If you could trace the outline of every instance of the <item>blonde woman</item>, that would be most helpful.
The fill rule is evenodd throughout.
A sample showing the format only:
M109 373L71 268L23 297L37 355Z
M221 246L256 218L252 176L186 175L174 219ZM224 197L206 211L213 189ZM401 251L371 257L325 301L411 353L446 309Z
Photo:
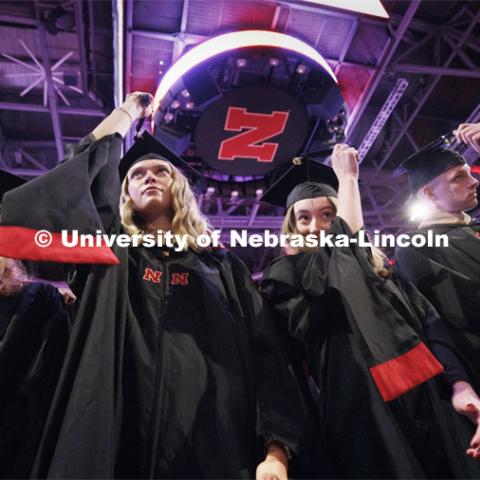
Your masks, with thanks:
M324 455L330 454L335 477L342 478L436 478L443 475L470 479L478 477L478 466L464 454L469 438L460 418L440 400L435 384L426 381L441 373L443 367L426 347L427 335L444 359L449 354L448 343L434 310L415 289L392 280L382 252L357 246L357 235L363 224L358 178L357 151L347 145L336 145L332 155L332 169L309 162L295 167L265 195L265 200L279 205L283 200L287 207L283 228L284 234L319 235L326 232L337 238L341 235L354 241L347 246L308 249L288 247L286 255L273 261L264 274L262 288L277 314L277 318L297 344L303 345L310 375L319 390L320 416L317 444L325 445ZM449 372L454 381L465 380L462 368L454 360Z
M75 264L70 277L72 287L80 299L67 358L33 473L35 477L93 478L253 478L258 463L257 478L272 477L287 480L287 455L298 453L306 422L298 395L277 339L275 329L263 312L260 298L243 263L233 253L198 245L197 237L210 231L206 218L201 214L189 184L178 166L187 172L191 169L152 137L144 134L120 162L120 145L132 122L150 113L144 94L134 93L71 152L65 162L30 186L5 196L4 218L10 226L20 219L8 207L21 204L24 198L51 191L41 210L43 226L55 231L71 226L85 232L131 235L139 245L127 247L114 243L113 252L100 248L62 248L57 243L39 253L50 260L68 259ZM169 235L176 236L172 245L150 246L150 238ZM40 222L31 222L30 227L40 228Z
M31 281L19 261L7 258L0 257L0 432L0 477L5 478L27 478L32 467L42 431L62 366L70 331L70 326L64 301L56 288L50 285Z

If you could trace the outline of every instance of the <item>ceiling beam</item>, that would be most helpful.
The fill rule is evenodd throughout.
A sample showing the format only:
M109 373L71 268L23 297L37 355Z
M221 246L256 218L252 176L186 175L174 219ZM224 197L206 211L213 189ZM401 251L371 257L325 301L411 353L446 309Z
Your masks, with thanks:
M21 26L22 27L27 27L36 28L36 20L33 18L29 18L17 16L12 15L0 14L0 23L4 23Z
M348 142L351 138L365 111L367 106L380 83L395 53L412 21L415 14L420 4L420 0L414 0L409 5L407 10L395 32L393 39L383 52L379 67L372 76L367 86L364 91L366 93L364 98L362 97L357 107L350 117L349 133L346 140Z
M50 60L45 29L40 19L40 7L37 1L35 7L37 22L37 35L42 56L42 60L45 76L45 82L47 90L48 104L50 111L57 153L58 161L62 160L64 156L64 151L62 139L61 125L59 116L56 96L53 83L53 78L50 64Z
M466 78L480 78L480 68L475 70L471 70L455 68L437 67L425 65L409 64L397 64L391 68L394 72L403 73L417 74L422 75L429 74L427 75L450 76Z
M404 125L400 132L395 135L395 138L378 166L376 170L380 172L383 167L390 158L412 123L428 99L442 77L440 74L435 76L417 103L416 101L416 106L410 117L406 120ZM467 38L469 37L473 30L478 24L480 17L480 10L471 20L469 27L465 31L457 46L453 49L447 59L441 68L447 69L462 47Z
M132 39L133 19L133 0L126 0L126 15L125 19L126 35L125 41L126 45L125 50L125 90L127 94L131 92L131 86L132 64L132 53L133 43Z
M112 0L113 35L114 55L114 103L115 107L119 107L125 99L124 89L124 61L124 38L125 34L124 17L124 6L122 0Z
M334 70L335 75L338 75L338 73L352 44L354 38L360 24L359 19L352 19L351 25L346 39L345 40L339 55L339 57Z
M87 95L89 91L88 82L88 74L86 53L85 44L86 36L85 38L84 19L83 0L75 0L74 6L75 10L75 22L77 35L80 64L81 82L83 94Z
M0 102L0 110L21 111L27 112L48 113L50 112L49 108L45 106L38 104L29 104L9 102ZM57 107L57 113L65 115L77 115L81 116L104 117L106 113L100 110L84 108L68 107Z

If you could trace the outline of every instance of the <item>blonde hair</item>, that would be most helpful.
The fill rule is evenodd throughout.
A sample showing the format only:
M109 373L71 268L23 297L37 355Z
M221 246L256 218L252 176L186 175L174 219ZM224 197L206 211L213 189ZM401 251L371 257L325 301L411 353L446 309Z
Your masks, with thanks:
M168 165L173 182L171 187L172 209L172 233L184 236L187 238L186 247L198 252L206 249L209 247L199 247L196 240L199 235L205 234L209 235L212 231L207 219L201 212L187 179L175 166L163 158L155 154L145 155L145 159L161 159ZM134 205L128 191L129 183L127 175L123 181L121 189L121 195L119 208L122 224L129 235L138 235L141 237L147 233L144 222L140 214L135 211Z
M373 246L371 248L372 255L370 261L375 272L380 276L384 278L387 278L391 276L391 271L386 266L388 258L381 250ZM291 205L287 210L282 225L281 230L282 234L297 234L299 233L296 227L296 223L294 211L294 205ZM328 196L325 198L327 198L335 210L335 212L337 211L338 201L336 197ZM291 249L294 253L309 252L315 251L310 248L294 248Z
M20 261L4 257L0 257L0 296L10 296L19 292L23 287L24 283L28 280L26 272Z

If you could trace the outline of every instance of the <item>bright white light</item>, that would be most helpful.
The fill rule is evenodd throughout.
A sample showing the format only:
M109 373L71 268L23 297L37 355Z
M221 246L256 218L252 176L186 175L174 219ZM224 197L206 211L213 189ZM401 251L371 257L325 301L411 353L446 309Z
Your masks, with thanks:
M206 41L196 46L186 53L174 64L170 68L163 77L158 86L155 94L154 109L156 111L161 101L176 82L194 67L211 58L221 53L236 49L248 47L273 47L292 51L305 56L321 66L331 77L337 84L338 82L334 73L323 56L312 47L303 41L284 33L259 30L244 30L246 31L233 32L217 36Z
M185 106L186 108L186 109L190 110L194 108L194 102L190 101L188 102L187 102Z
M302 64L297 67L296 72L299 74L304 74L306 70L306 66Z
M379 0L365 0L361 1L357 0L302 0L308 3L314 3L339 9L352 11L354 12L366 14L387 19L390 17Z
M421 221L425 219L429 216L431 212L431 208L429 204L425 201L420 200L416 200L409 206L409 215L411 221Z
M169 112L167 113L166 113L164 117L164 121L167 123L171 122L174 118L174 114L170 112Z

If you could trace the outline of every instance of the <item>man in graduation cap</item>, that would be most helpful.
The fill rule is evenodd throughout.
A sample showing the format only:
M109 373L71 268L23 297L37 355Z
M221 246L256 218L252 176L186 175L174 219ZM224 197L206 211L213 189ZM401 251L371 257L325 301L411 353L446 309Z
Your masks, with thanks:
M6 195L0 234L0 255L71 263L70 284L80 300L69 350L32 473L32 477L85 478L252 478L259 461L257 476L266 474L286 480L288 451L298 455L303 434L308 428L303 404L286 364L274 327L262 310L261 300L243 263L232 253L196 245L195 236L209 233L209 226L198 207L186 177L178 168L197 173L148 133L143 135L121 161L122 138L136 120L150 113L149 95L134 93L105 119L93 132L68 152L66 160L53 170ZM154 246L123 247L116 242L110 250L106 245L70 248L62 244L61 229L77 229L82 233L132 234L145 238L146 234L171 231L187 238L183 249ZM52 234L51 243L41 248L34 244L35 233L46 228Z
M466 212L478 206L477 194L478 180L471 175L471 169L463 157L447 148L444 140L440 139L427 146L406 160L401 167L408 175L410 190L424 206L426 213L415 233L427 236L428 232L448 235L449 247L418 247L397 248L396 253L398 271L405 278L413 283L434 305L448 329L456 348L456 352L469 376L470 382L480 392L480 227ZM480 151L480 124L461 124L456 132L457 141L469 143L475 150ZM479 425L480 419L479 401L470 406L469 417ZM473 395L462 381L454 384L459 393Z

